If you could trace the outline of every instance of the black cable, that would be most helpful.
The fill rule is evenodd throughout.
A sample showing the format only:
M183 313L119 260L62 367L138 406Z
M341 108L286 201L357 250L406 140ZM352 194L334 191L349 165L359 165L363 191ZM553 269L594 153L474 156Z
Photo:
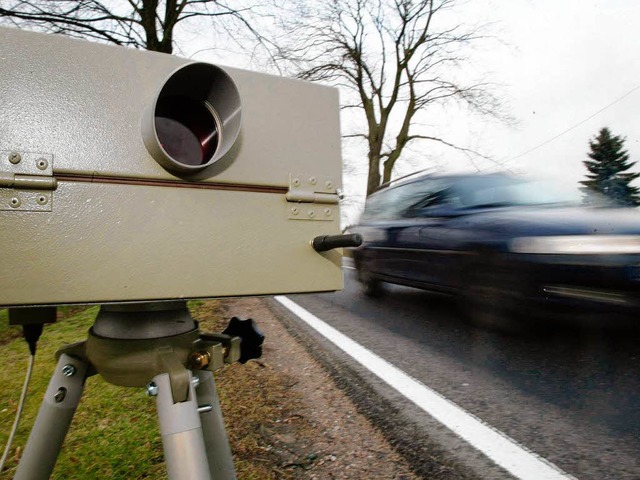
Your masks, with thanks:
M23 327L23 335L29 347L30 352L33 357L36 352L37 343L43 331L43 324L24 324Z

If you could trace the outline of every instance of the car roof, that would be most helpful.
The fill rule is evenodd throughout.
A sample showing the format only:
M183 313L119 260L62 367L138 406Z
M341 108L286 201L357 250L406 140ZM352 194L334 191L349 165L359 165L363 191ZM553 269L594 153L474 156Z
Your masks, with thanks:
M506 172L495 172L491 173L472 173L450 174L427 173L416 176L410 175L384 184L375 192L371 195L376 195L385 191L406 185L421 182L428 179L454 180L458 180L480 178L489 178L494 177L509 178L514 177Z

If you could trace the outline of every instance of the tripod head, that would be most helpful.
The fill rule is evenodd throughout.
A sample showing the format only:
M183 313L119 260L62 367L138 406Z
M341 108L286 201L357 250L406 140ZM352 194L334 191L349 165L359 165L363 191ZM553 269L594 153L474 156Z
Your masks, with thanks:
M181 402L186 399L189 385L189 370L205 370L214 371L230 363L247 361L261 356L264 336L255 325L252 319L240 320L235 316L222 334L201 334L197 322L192 318L184 301L166 302L102 305L86 341L64 347L56 353L57 358L64 354L81 359L90 365L90 374L98 373L106 382L125 387L144 387L159 373L169 373L174 402Z

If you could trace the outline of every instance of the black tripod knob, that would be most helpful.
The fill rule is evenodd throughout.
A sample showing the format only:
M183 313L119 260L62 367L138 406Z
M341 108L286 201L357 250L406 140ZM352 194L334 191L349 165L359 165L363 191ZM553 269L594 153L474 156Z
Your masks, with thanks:
M252 319L242 320L236 317L232 317L226 329L221 333L228 335L241 338L240 350L241 350L239 362L244 363L251 359L260 358L262 355L262 346L265 337Z

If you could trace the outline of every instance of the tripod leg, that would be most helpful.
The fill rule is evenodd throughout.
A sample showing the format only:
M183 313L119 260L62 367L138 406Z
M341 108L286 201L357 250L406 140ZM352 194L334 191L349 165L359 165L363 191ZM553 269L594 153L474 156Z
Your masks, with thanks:
M223 419L214 379L213 373L209 371L199 371L195 372L199 379L197 390L198 405L203 406L211 407L210 410L202 412L200 416L210 469L212 478L223 480L236 480L236 475L231 450L224 425Z
M69 356L62 353L49 384L18 467L14 480L45 480L50 477L70 424L83 392L88 364L81 360Z
M174 403L171 388L169 374L159 374L153 380L158 387L156 402L168 476L170 480L211 480L202 429L198 411L198 406L193 383L190 382L188 399L183 402Z

